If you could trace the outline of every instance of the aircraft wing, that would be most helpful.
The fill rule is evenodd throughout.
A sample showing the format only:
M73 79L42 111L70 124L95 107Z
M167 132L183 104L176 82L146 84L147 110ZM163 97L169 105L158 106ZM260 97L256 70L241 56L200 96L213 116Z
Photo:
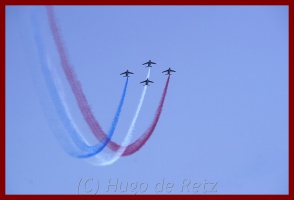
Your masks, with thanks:
M153 83L154 82L149 80L149 82Z
M147 81L146 80L139 83L144 83L145 82L146 84Z
M127 74L126 73L126 72L124 72L119 75Z
M169 71L174 72L175 72L177 71L171 70Z
M157 64L155 62L151 62L151 64Z
M148 62L144 63L142 65L148 64Z
M129 74L133 74L135 73L129 72Z
M161 73L163 73L169 71L167 70L166 70Z

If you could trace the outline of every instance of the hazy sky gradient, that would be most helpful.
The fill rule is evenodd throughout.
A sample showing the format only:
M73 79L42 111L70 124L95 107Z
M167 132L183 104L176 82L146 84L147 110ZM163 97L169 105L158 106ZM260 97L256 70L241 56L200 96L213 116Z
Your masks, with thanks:
M57 71L64 89L68 105L79 128L90 142L96 142L80 113L61 68L57 51L50 32L44 7L6 6L6 194L17 194L64 193L68 194L87 193L83 185L89 179L86 189L96 191L95 181L99 180L100 186L98 193L121 193L119 185L116 192L112 186L107 192L109 182L128 183L128 193L134 193L130 187L131 182L143 183L149 186L144 194L157 192L160 188L155 185L163 180L175 184L171 190L164 188L162 193L194 194L192 187L194 182L201 183L196 194L288 194L288 6L83 6L67 6L55 7L56 16L68 55L94 114L104 131L108 131L120 99L125 81L119 74L127 69L135 73L129 80L129 85L125 102L113 139L117 142L121 142L128 129L135 111L143 86L138 83L146 78L147 69L141 64L151 59L158 63L152 69L150 79L155 82L149 88L134 133L134 139L138 138L150 125L159 102L167 76L160 72L170 67L177 71L171 77L163 112L155 131L142 149L133 155L122 158L112 165L104 167L97 167L84 160L71 157L61 148L48 123L56 121L46 86L40 72L40 59L33 36L32 13L36 14L40 28L42 40L46 46L48 57ZM47 118L41 102L47 105ZM217 182L213 192L208 188ZM182 185L188 184L190 179L190 190ZM140 187L136 191L140 195Z

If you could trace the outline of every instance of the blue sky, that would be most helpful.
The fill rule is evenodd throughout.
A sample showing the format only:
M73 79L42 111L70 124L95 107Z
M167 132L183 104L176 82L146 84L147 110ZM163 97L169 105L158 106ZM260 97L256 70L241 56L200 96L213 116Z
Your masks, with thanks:
M122 113L113 140L120 142L128 128L143 88L139 83L146 78L147 69L141 64L151 59L158 63L152 69L150 79L155 82L149 88L134 133L135 140L149 127L160 99L166 78L161 72L169 67L177 71L171 77L166 99L161 117L155 131L143 148L132 156L121 158L112 165L103 167L95 166L84 160L71 157L61 148L48 122L57 120L52 110L46 86L40 72L40 59L33 36L32 15L34 13L40 26L41 39L47 48L47 53L60 78L72 114L84 136L95 143L93 136L83 120L61 69L60 63L49 27L44 7L32 7L6 6L6 194L69 194L86 193L92 187L92 193L97 190L96 181L100 183L98 194L107 193L121 194L120 189L114 190L114 186L107 191L109 183L121 182L124 186L128 183L127 193L136 193L219 194L288 194L288 6L83 6L69 6L55 7L56 16L70 60L95 115L105 131L109 130L125 81L119 74L127 69L135 73L129 80L129 85ZM162 183L163 179L167 182L173 183L174 187L160 191L160 185L156 188L158 182ZM143 193L139 187L140 183L148 187ZM193 191L193 183L200 183L197 191ZM138 187L132 191L130 183L137 183ZM52 115L44 115L44 109ZM215 185L214 191L208 186ZM190 181L190 186L183 188ZM88 179L86 189L83 187Z

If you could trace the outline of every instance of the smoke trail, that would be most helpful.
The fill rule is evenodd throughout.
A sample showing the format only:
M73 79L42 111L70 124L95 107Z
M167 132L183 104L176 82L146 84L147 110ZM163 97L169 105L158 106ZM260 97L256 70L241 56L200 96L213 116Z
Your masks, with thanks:
M126 80L121 99L111 126L107 139L100 143L93 146L90 146L85 143L78 130L75 126L67 109L65 102L62 98L60 87L56 86L58 85L57 75L52 75L53 69L48 66L47 62L45 62L45 55L43 47L40 36L38 24L36 21L36 17L33 17L34 38L36 43L38 52L40 57L41 65L41 70L45 79L48 88L56 110L59 118L64 126L65 130L63 130L62 138L60 138L60 133L56 135L63 148L71 155L75 157L84 158L94 155L98 153L106 146L113 134L118 121L118 120L124 101L128 84L128 77ZM82 152L78 152L71 147L66 143L73 143L82 150ZM63 136L68 134L72 141L71 141Z
M139 138L134 142L128 146L127 147L125 151L123 152L122 156L127 156L132 154L139 150L145 144L152 134L155 129L160 117L164 103L168 87L170 78L170 76L168 76L164 90L158 107L156 112L155 117L152 123L145 133Z
M161 99L155 114L153 121L149 127L137 140L130 144L126 147L124 149L125 149L122 155L123 156L128 156L136 152L145 144L152 134L155 129L160 117L164 103L170 79L170 76L168 76L163 92ZM119 149L123 149L123 148L123 147L111 141L110 141L108 145L113 151L118 151Z
M53 35L59 54L61 60L61 64L66 76L69 83L76 99L80 110L85 120L89 126L94 135L100 142L102 141L109 140L96 119L93 114L85 96L82 90L81 84L77 79L75 74L72 68L69 63L65 49L62 43L62 41L57 24L56 25L53 9L52 7L46 7L50 25L51 31ZM115 151L119 151L116 155L120 155L122 151L127 150L132 148L124 147L124 144L129 144L129 138L124 138L126 139L123 145L119 145L112 141L109 141L108 146L111 150ZM131 147L136 147L135 149L141 149L137 148L143 143L140 141L145 141L146 135L151 135L154 129L151 129L146 130L146 134L142 135ZM153 124L155 124L154 128L155 128L158 118L157 121ZM130 153L126 152L126 156ZM133 127L132 123L130 127ZM150 136L146 138L148 139L150 137Z
M106 135L98 122L95 118L87 101L82 89L80 82L78 81L74 72L71 68L70 64L68 60L65 48L64 48L57 24L56 24L54 15L53 8L47 6L47 14L48 14L51 31L53 35L59 54L61 60L61 64L67 78L70 84L72 91L73 92L78 104L78 106L82 113L85 120L89 126L91 130L95 136L99 141L103 141L108 140Z
M35 41L39 55L41 64L41 73L42 73L45 80L45 82L49 91L51 99L56 102L57 101L59 101L55 98L58 97L57 92L53 86L52 81L50 77L50 73L47 67L45 60L45 54L42 45L39 32L38 33L39 28L37 23L36 22L36 18L37 17L33 16L33 20L34 36ZM68 153L73 156L78 157L80 156L80 153L77 153L74 145L72 140L67 137L66 136L66 131L64 128L64 124L61 123L61 126L57 127L55 126L51 123L51 127L55 136L58 140L58 141L65 150ZM55 107L54 107L56 111L58 116L62 118L63 116L59 114L62 113L59 106L54 104ZM46 105L43 104L42 98L40 98L41 100L42 105L46 115L48 117L49 110L48 112L46 106ZM37 83L36 87L40 90ZM49 117L48 120L50 123L51 121ZM60 121L62 121L61 118Z
M129 144L130 143L133 136L133 131L135 127L137 119L138 119L140 111L142 107L147 90L148 86L146 85L145 85L142 92L139 103L138 103L136 111L130 126L126 135L123 141L121 146L118 148L114 154L114 155L109 156L103 155L98 155L94 156L101 162L95 162L95 165L100 165L104 166L112 164L117 160L119 159L121 155L122 155ZM149 67L147 77L145 78L149 78L150 76L151 69Z

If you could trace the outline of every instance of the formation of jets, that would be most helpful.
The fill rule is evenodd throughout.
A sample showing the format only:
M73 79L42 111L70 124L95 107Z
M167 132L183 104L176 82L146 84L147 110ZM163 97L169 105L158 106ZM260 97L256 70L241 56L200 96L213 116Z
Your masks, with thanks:
M129 74L133 74L135 73L128 71L130 70L126 70L126 71L120 74L120 75L124 75L124 77L130 77ZM166 73L165 75L171 75L171 72L177 72L175 71L170 68L168 68L168 69L162 72L163 73L167 72ZM149 86L149 83L153 83L153 81L152 81L147 78L147 79L139 83L146 83L142 86L148 85L146 86ZM147 63L147 67L152 67L151 64L156 64L156 63L151 61L150 59L148 62L142 64L142 65L146 65Z

